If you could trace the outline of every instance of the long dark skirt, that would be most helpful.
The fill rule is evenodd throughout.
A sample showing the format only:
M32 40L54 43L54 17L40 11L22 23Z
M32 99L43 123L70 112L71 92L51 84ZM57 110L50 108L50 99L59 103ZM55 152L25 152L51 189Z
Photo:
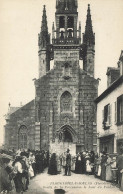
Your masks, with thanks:
M106 167L107 166L103 165L101 167L102 171L101 169L101 179L105 181L106 179Z
M18 193L23 192L23 186L24 188L22 181L22 174L21 173L17 173L17 174L14 179L15 186L17 194Z
M51 157L48 170L48 174L55 175L57 174L57 166L56 155L54 152Z
M82 162L80 161L76 161L75 168L75 173L80 174L82 174Z
M57 168L56 164L51 164L50 166L49 164L48 173L48 174L55 175L57 175Z

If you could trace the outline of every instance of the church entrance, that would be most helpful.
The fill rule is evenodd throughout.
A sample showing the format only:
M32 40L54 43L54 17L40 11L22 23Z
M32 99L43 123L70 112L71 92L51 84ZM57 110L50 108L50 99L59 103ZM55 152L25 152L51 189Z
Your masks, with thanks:
M74 155L76 154L76 143L75 145L76 136L75 132L72 128L71 126L67 125L64 126L59 129L56 134L55 142L50 144L50 150L52 154L54 152L58 154L58 155L63 153L67 151L68 147L69 149L71 154Z

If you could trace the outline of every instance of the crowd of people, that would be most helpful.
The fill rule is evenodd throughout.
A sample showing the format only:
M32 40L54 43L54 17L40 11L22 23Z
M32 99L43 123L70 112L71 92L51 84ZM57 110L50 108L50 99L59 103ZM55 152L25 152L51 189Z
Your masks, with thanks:
M123 171L123 152L119 155L111 155L102 151L99 156L92 151L84 151L79 153L75 156L71 155L70 151L68 148L67 151L61 154L52 153L52 154L47 151L41 150L43 151L31 151L19 150L12 154L1 153L0 156L0 193L11 192L16 191L16 193L22 193L27 190L31 179L37 174L42 173L47 166L48 168L47 174L51 175L56 175L60 173L66 176L71 176L71 171L77 174L81 174L94 175L96 179L97 177L104 181L109 181L119 186L120 189L123 190L123 181L122 177Z
M96 179L97 178L101 179L101 180L110 182L120 188L120 190L123 190L123 181L122 177L123 169L123 150L122 153L120 155L114 154L111 155L103 151L98 156L97 152L95 155L94 151L86 151L78 153L76 156L72 156L69 151L70 151L68 148L67 152L60 155L59 156L55 153L52 154L50 158L48 172L49 174L54 175L61 173L66 176L68 175L69 176L71 175L71 171L77 174L81 174L94 175Z
M23 193L23 192L28 190L29 183L31 178L33 178L36 174L40 173L44 172L43 171L48 165L49 157L48 159L49 153L43 150L41 151L32 151L28 150L28 151L23 150L19 150L15 153L11 152L3 152L3 150L0 154L0 193Z

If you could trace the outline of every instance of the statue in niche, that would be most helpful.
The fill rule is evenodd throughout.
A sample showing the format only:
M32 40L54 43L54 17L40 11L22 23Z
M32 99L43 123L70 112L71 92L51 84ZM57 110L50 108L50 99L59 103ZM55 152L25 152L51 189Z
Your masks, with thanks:
M59 134L59 141L62 141L62 137L63 135L61 131Z
M65 116L67 117L64 118L66 124L67 123L68 125L69 121L69 117Z
M56 139L59 139L59 132L57 131L54 135L55 140Z

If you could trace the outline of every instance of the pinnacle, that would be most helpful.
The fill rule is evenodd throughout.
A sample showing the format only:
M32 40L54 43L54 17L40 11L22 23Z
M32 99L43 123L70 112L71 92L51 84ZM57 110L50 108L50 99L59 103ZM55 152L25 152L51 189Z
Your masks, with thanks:
M88 4L87 15L86 24L85 28L84 41L87 42L89 41L90 42L94 43L94 35L92 25L92 23L90 11L90 4Z
M90 13L90 4L88 4L88 11L87 9L89 15Z
M48 33L47 21L46 10L46 6L44 4L43 9L42 22L41 28L41 32L47 32Z
M47 18L46 11L46 7L44 4L43 8L43 12L41 26L41 31L39 35L38 41L38 45L42 45L43 47L47 45L46 44L50 41L48 33Z

